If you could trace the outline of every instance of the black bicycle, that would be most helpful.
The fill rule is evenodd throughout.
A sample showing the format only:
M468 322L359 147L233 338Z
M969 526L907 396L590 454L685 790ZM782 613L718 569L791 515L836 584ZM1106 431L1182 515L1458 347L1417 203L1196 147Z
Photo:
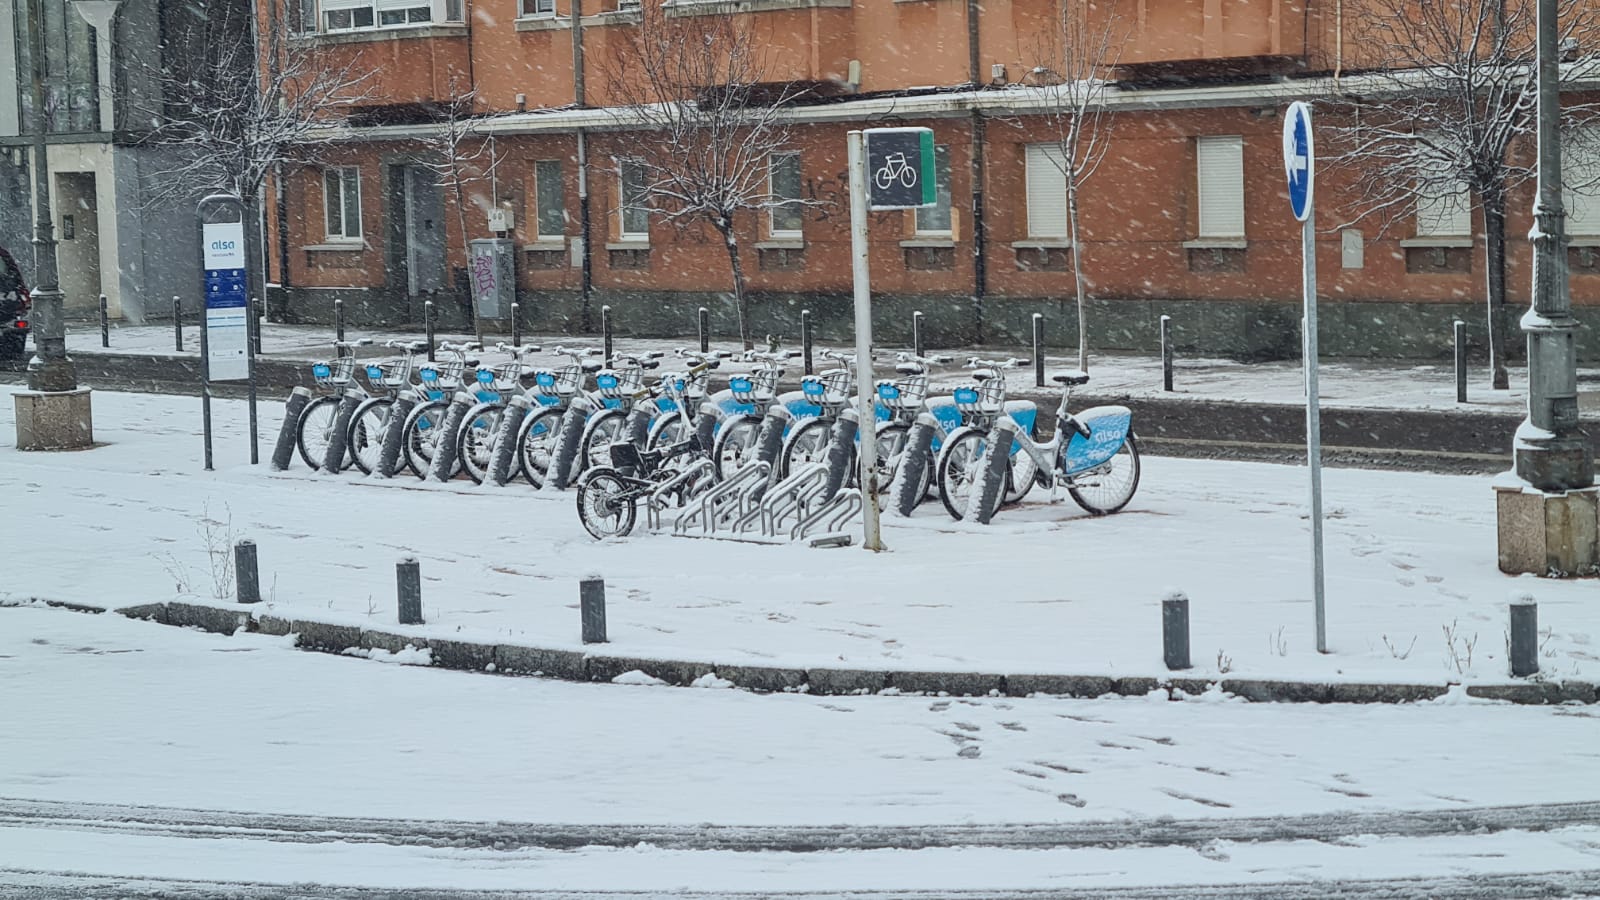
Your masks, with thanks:
M637 506L642 497L653 508L687 505L687 501L715 482L714 468L709 461L709 449L703 446L697 433L691 431L687 440L662 447L644 450L628 440L614 443L609 446L611 465L591 469L583 477L576 499L579 518L586 530L597 539L621 538L630 534L637 520ZM685 467L669 466L668 461L690 454L699 454L698 464Z

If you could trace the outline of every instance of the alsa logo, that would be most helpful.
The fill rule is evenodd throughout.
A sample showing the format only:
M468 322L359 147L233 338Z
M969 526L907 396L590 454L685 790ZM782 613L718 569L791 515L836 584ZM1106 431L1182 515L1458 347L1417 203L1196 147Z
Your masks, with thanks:
M210 245L210 250L229 250L236 249L236 242L231 240L213 240Z

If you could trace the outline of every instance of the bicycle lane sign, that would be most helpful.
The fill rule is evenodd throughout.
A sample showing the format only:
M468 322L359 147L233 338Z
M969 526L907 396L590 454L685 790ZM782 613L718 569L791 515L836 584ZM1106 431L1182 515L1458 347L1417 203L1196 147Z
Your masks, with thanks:
M933 131L927 128L880 128L864 130L867 153L869 208L875 211L916 208L936 204L935 163Z

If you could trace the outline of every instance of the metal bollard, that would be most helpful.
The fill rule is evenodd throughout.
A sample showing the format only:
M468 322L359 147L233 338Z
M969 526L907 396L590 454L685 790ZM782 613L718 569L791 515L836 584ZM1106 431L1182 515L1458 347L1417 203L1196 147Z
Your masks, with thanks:
M261 601L256 544L251 540L243 539L235 543L235 571L236 599L240 604L257 603Z
M813 340L810 310L802 310L800 315L801 319L801 333L804 367L804 375L814 374L813 353Z
M291 392L286 403L285 414L271 460L272 469L282 471L287 469L292 458L296 439L299 417L311 399L311 391L305 387L295 387Z
M608 365L613 356L614 341L613 336L613 324L611 314L611 309L609 305L603 305L601 309L601 322L603 359Z
M591 576L580 580L580 603L582 634L582 643L607 643L605 595L604 580L598 576Z
M420 569L419 563L415 557L407 556L401 558L397 564L398 622L403 625L421 625L425 623L422 615Z
M102 345L103 348L109 348L109 327L108 300L106 294L99 294L99 310Z
M697 322L699 341L699 346L702 353L709 352L709 309L703 306L698 308L697 317Z
M344 305L343 300L337 298L333 300L335 333L336 340L341 342L345 341L345 328Z
M1163 390L1169 392L1174 391L1173 365L1174 355L1170 332L1171 317L1163 314L1160 318L1160 347L1163 375Z
M454 395L442 422L439 426L440 431L427 477L431 480L447 482L457 473L457 436L474 401L472 396L463 391L458 391Z
M375 473L382 478L391 478L399 465L405 432L405 425L417 403L415 397L403 393L391 404L386 422Z
M1166 667L1170 670L1191 669L1189 626L1189 600L1182 591L1171 591L1162 601L1163 654Z
M913 340L913 351L916 356L925 356L924 327L924 314L920 311L914 311L912 320Z
M427 348L427 361L435 361L435 341L434 308L433 301L429 300L424 302L424 315L425 337Z
M531 402L524 394L512 398L502 413L494 443L494 450L490 474L492 482L498 486L504 486L512 476L513 463L516 459L516 436L530 409Z
M1036 387L1043 387L1045 383L1044 334L1044 316L1035 312L1032 316L1032 340Z
M1514 593L1509 608L1510 634L1510 668L1512 677L1527 677L1539 671L1538 655L1537 607L1532 594Z
M173 300L173 314L175 341L175 350L180 353L183 351L182 322L182 315L181 300L179 296L174 295Z
M1458 403L1467 403L1467 368L1466 325L1462 320L1454 320L1453 327L1456 397Z
M520 348L522 344L522 337L520 313L520 304L514 301L510 306L512 322L512 343L513 347Z
M348 436L349 424L355 409L366 396L362 391L353 388L346 391L340 402L321 470L334 474L341 472L348 458Z

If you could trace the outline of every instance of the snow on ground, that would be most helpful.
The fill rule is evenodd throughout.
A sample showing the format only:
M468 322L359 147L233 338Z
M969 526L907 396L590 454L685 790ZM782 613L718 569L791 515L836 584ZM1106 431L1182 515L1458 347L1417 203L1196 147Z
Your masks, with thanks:
M1323 404L1330 408L1419 409L1514 412L1526 409L1526 367L1511 368L1511 391L1489 391L1487 370L1479 365L1469 373L1469 404L1457 405L1453 366L1448 362L1325 360L1319 374ZM1160 357L1129 354L1099 354L1091 360L1091 390L1100 395L1119 394L1246 402L1302 404L1305 379L1299 361L1250 363L1204 358L1177 358L1174 394L1163 393ZM175 346L170 325L130 326L113 329L109 351L101 349L98 325L74 322L69 328L68 349L74 354L106 352L172 354ZM268 358L310 361L328 356L333 333L331 327L277 325L263 324L263 352ZM954 357L954 364L935 369L934 387L965 381L960 365L973 353L989 358L1030 357L1027 346L928 350ZM365 355L393 354L380 346L386 339L420 340L420 331L347 330L347 338L372 337L376 346L362 350ZM557 345L600 346L598 335L528 335L524 342L549 349ZM671 350L694 343L691 339L619 339L615 346L624 351ZM1585 410L1600 410L1600 369L1581 371L1580 402ZM1008 384L1012 392L1036 391L1030 366L1009 371ZM1047 356L1047 369L1076 368L1076 355ZM198 327L185 328L185 353L199 354ZM559 358L546 351L527 357L531 365L559 365ZM491 350L478 354L487 364L509 358ZM439 341L469 341L469 335L454 334L438 336ZM720 339L713 348L734 349L737 343ZM799 349L797 336L784 339L787 349ZM882 360L887 371L887 352L906 348L884 346ZM490 335L485 338L489 346L510 336ZM745 364L728 363L723 371L744 370ZM801 370L797 360L789 373L792 377ZM828 365L818 356L818 368Z
M862 826L1182 819L1346 811L1435 810L1591 800L1596 710L1463 702L1386 706L1281 705L1123 698L1094 701L887 696L832 698L492 678L293 651L285 638L216 636L102 615L20 606L0 609L0 812L20 801L157 805L170 808L511 823L718 825L848 824ZM1215 842L1191 848L1130 846L1056 850L954 849L797 854L666 851L649 846L559 852L520 847L478 851L409 841L405 827L376 843L330 835L305 842L271 832L161 826L160 811L53 823L0 815L0 884L54 884L59 874L390 887L515 888L653 891L1040 888L1469 876L1492 873L1594 869L1600 830L1584 827L1439 837L1353 836L1340 841Z
M100 392L94 395L98 450L62 454L14 454L12 404L0 400L0 495L6 498L0 546L29 550L9 566L0 594L119 606L214 593L209 546L225 568L229 536L253 538L259 546L264 612L394 628L394 561L410 553L421 559L427 634L580 649L577 580L594 572L607 578L610 653L736 664L1162 676L1159 602L1169 588L1183 588L1192 600L1194 675L1372 681L1504 680L1507 600L1513 589L1531 591L1538 601L1546 676L1599 678L1600 592L1594 582L1508 578L1497 571L1492 494L1487 478L1344 470L1325 471L1329 655L1315 653L1303 467L1147 457L1140 492L1122 514L1094 520L1067 501L1003 512L991 528L951 523L935 500L905 524L890 520L884 535L891 553L760 546L642 534L620 543L597 544L581 529L570 497L543 497L520 483L502 488L315 474L299 465L282 474L246 465L243 403L216 402L218 472L202 472L198 399ZM281 407L262 405L263 461L270 455Z

